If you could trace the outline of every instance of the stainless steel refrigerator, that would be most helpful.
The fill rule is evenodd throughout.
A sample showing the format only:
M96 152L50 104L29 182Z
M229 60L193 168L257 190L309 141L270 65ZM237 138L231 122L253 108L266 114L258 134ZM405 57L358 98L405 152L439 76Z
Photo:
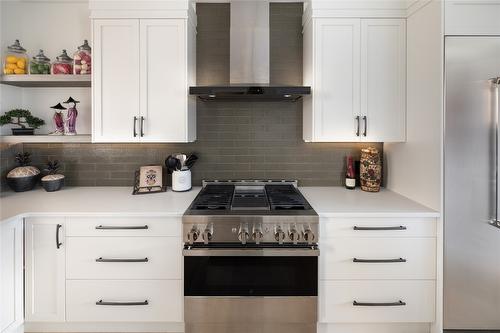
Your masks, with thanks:
M499 98L497 79L500 75L500 37L446 37L445 42L445 100L444 177L445 181L444 206L444 325L445 329L500 330L500 236L499 185L498 176L499 156L499 130L498 126Z

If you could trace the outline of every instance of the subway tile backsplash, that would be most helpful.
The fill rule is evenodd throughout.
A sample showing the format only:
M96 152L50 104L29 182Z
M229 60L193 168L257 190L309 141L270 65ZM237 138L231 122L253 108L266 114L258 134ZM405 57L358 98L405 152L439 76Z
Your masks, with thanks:
M338 143L305 143L302 139L302 102L207 102L197 101L197 142L185 144L20 144L8 147L2 144L0 164L3 186L6 172L14 166L14 153L22 150L31 152L34 164L42 168L47 159L58 159L62 165L61 171L66 175L66 184L70 186L132 186L134 172L140 165L163 164L166 157L175 152L196 153L200 158L193 170L193 184L200 185L202 179L298 179L300 185L313 186L342 185L345 165L345 156L352 155L359 157L361 147L374 146L382 151L382 144ZM198 84L228 83L229 78L229 4L205 4L198 4L197 76ZM292 84L300 85L302 81L302 44L301 25L302 5L297 3L272 3L271 8L271 83Z

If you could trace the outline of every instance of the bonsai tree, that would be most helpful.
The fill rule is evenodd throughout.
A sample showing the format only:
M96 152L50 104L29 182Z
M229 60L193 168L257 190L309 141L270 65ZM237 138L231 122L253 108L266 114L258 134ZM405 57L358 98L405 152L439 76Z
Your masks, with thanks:
M34 129L36 129L45 124L44 120L33 116L29 110L21 109L12 109L14 110L6 111L4 115L0 116L0 124L1 126L9 124L13 124L18 126L24 129L28 127Z

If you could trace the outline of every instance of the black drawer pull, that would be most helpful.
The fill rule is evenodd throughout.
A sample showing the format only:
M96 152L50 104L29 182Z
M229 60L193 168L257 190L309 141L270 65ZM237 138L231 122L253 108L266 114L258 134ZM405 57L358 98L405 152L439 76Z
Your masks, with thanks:
M62 244L60 241L59 234L60 234L60 230L62 227L62 225L61 224L57 224L56 229L56 248L59 249Z
M143 230L148 229L148 225L140 226L109 226L99 225L95 227L95 229L100 230Z
M407 262L407 260L403 258L389 259L363 259L353 258L353 262L356 263L403 263Z
M407 230L407 227L405 226L399 226L381 227L363 227L355 226L354 225L353 230L360 231L381 231L400 230Z
M96 302L96 305L111 306L138 306L147 305L149 304L148 300L146 300L142 302L112 302L100 300Z
M362 302L353 301L353 306L380 306L384 307L395 306L406 306L406 303L400 300L400 301L395 302L383 303Z
M138 262L147 262L150 260L146 257L147 258L141 258L135 259L137 258L127 259L108 258L104 258L100 257L95 260L97 262L118 262L116 263L125 262L131 262L129 263Z

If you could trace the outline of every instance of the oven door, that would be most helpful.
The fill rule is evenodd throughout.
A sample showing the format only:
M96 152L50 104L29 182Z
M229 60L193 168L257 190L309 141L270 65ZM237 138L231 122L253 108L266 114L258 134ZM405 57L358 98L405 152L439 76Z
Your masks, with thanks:
M216 332L249 333L253 332L274 333L316 333L318 280L318 250L310 247L281 249L263 247L259 249L226 248L222 249L184 249L184 284L186 333L209 333Z

